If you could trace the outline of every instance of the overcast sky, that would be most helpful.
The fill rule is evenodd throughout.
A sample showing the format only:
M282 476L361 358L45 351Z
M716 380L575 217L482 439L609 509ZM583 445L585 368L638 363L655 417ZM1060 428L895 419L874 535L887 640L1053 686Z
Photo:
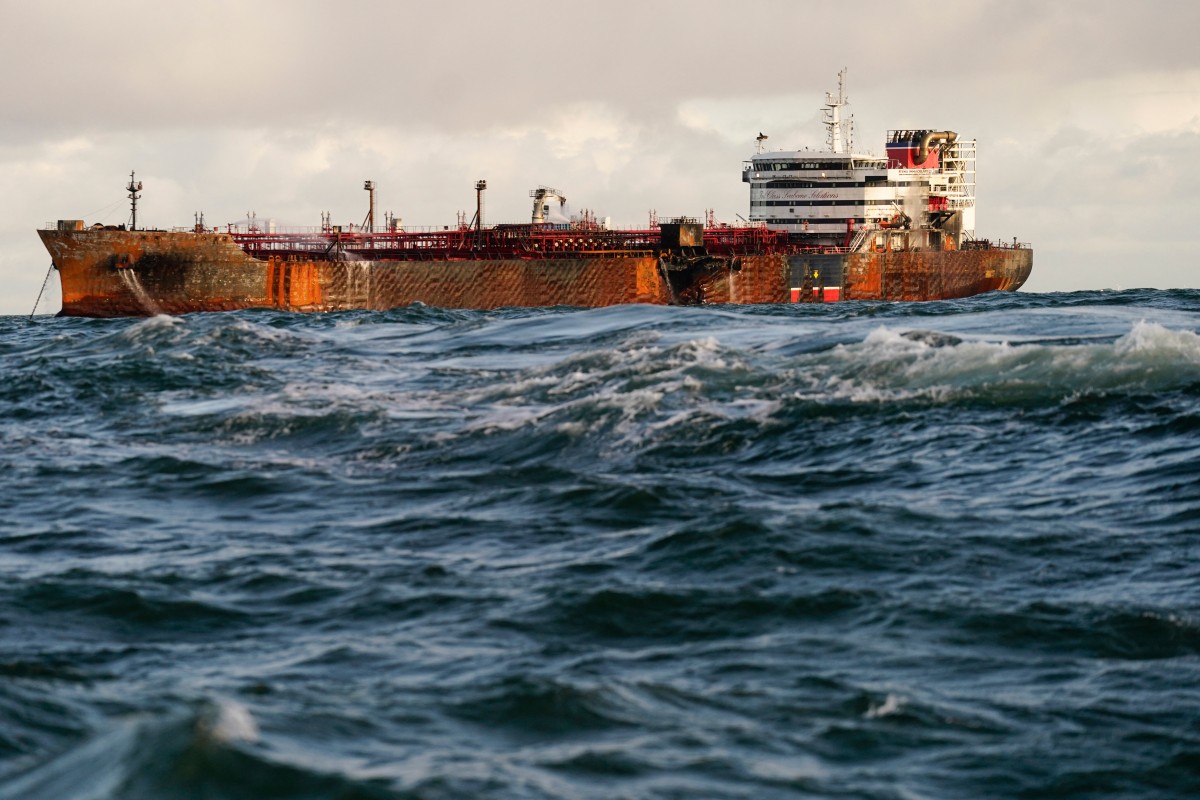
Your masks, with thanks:
M287 1L0 0L0 176L0 314L29 314L50 261L34 230L61 217L116 224L129 218L123 187L132 169L145 184L138 222L159 227L190 225L199 210L210 225L241 221L249 210L285 225L317 225L326 209L337 223L361 222L367 211L363 180L376 180L379 211L391 210L409 225L453 225L458 210L473 210L475 180L488 179L486 222L527 221L530 189L547 184L621 227L646 224L650 208L664 215L748 216L748 191L739 173L761 130L772 148L823 147L820 105L845 66L859 149L881 154L887 128L930 127L978 140L978 234L1032 242L1036 256L1027 291L1199 286L1200 84L1200 3L1044 0L708 2L605 1L582 3ZM59 309L54 279L39 311Z

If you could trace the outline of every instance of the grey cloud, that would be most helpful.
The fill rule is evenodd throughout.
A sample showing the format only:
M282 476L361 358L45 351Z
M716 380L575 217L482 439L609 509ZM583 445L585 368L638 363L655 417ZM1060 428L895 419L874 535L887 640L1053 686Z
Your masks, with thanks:
M644 118L667 113L682 97L734 97L752 90L821 92L839 66L851 66L855 79L886 93L931 94L951 103L974 97L996 74L1022 70L1036 83L1118 73L1131 69L1179 69L1200 64L1191 36L1200 25L1200 9L1188 2L1159 2L1137 6L1109 1L1042 3L1011 0L949 5L938 2L762 2L746 5L710 2L637 3L620 1L584 6L486 2L394 3L239 2L172 4L134 2L7 4L0 78L13 115L7 136L24 129L62 133L183 126L300 125L341 117L367 123L465 130L532 119L563 102L596 100Z

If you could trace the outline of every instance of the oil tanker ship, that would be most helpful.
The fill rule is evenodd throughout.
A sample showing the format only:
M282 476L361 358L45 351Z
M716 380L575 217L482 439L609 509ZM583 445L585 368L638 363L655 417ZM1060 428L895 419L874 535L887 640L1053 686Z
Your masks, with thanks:
M38 232L61 278L63 315L109 317L260 308L294 311L383 310L418 302L436 306L485 309L506 306L822 302L853 300L927 300L960 298L990 291L1019 289L1032 270L1032 249L1016 241L992 242L975 236L975 142L937 128L889 130L884 157L855 153L841 110L847 103L842 72L837 95L826 94L827 150L763 151L764 134L758 134L758 151L743 165L742 180L750 186L749 216L738 226L685 217L665 219L634 230L617 230L588 213L567 218L562 194L546 186L532 191L533 207L529 224L483 225L484 180L476 182L476 215L440 229L408 229L390 216L381 227L375 224L375 184L365 182L371 201L363 225L337 226L324 214L320 228L285 231L256 221L211 230L200 217L190 229L139 230L136 223L140 184L130 175L131 224L87 227L82 220L63 220Z

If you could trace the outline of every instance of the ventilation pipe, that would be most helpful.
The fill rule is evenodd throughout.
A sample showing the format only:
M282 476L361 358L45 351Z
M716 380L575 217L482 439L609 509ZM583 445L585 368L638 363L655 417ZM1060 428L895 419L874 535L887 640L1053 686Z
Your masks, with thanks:
M950 131L944 131L940 132L927 132L921 140L915 162L918 165L923 164L929 156L931 144L935 141L943 141L946 148L954 144L957 138L957 133Z
M565 205L566 199L555 189L543 186L535 190L531 190L530 194L533 199L532 218L532 224L542 224L546 223L545 214L548 209L548 201L552 198L557 199L561 207Z

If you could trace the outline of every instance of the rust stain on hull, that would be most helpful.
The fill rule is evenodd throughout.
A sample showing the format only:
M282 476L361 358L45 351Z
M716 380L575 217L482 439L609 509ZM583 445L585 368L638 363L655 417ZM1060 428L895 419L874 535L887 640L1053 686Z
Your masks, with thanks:
M1024 284L1032 271L1032 250L1025 248L1006 249L953 250L947 251L928 250L855 253L846 256L843 298L853 300L889 300L912 301L957 299L996 290L1014 291Z
M461 260L310 260L294 257L253 258L225 234L108 230L38 231L58 270L62 285L63 315L98 317L131 316L261 308L295 311L384 310L419 302L434 306L485 309L514 306L603 306L630 303L782 303L790 300L788 256L772 254L703 259L689 266L646 254L569 258ZM958 298L993 290L1015 290L1027 279L1032 265L1032 251L1010 249L969 251L911 251L842 255L843 299L921 300Z
M230 237L217 234L193 234L102 230L98 231L38 231L61 277L63 316L143 316L158 313L178 314L189 311L232 310L257 307L274 307L268 294L267 263L251 260Z
M672 298L654 257L418 261L317 261L274 258L262 260L247 256L229 236L180 233L107 231L38 231L60 273L63 292L63 315L109 317L265 308L294 311L383 310L418 302L445 307L482 308L555 305L600 306L628 303L668 303Z

